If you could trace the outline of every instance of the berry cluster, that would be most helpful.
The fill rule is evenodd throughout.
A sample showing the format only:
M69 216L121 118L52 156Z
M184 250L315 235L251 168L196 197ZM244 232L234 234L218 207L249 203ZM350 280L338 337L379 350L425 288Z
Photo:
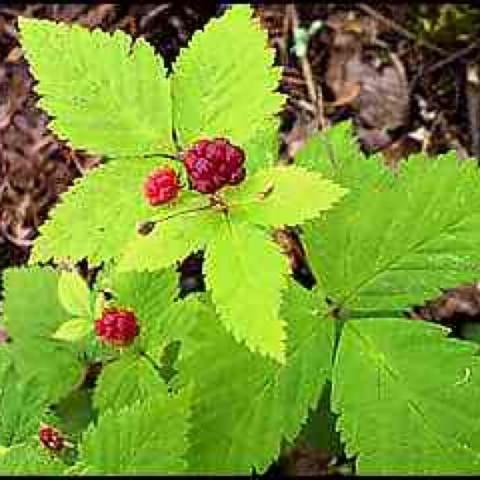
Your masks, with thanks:
M212 140L200 140L184 154L184 163L193 188L199 192L211 194L217 191L226 185L237 185L245 179L246 171L244 165L245 157L244 153L240 148L233 145L227 140L222 138L216 138Z
M63 436L60 431L48 425L43 424L40 428L39 433L39 439L43 446L48 449L52 451L58 452L64 449L65 443Z
M183 154L183 161L192 187L199 192L207 194L214 193L227 185L237 185L244 180L246 173L244 165L245 155L242 149L230 143L226 138L216 138L212 140L201 139ZM144 183L144 194L149 203L153 206L165 204L175 199L179 194L181 187L177 173L171 167L163 167L152 172Z
M139 326L135 314L130 310L115 308L110 308L105 310L104 311L102 317L95 322L95 331L98 337L106 343L109 343L118 346L126 346L132 343L137 335L139 334Z
M144 185L144 192L146 197L151 205L155 206L169 202L176 198L180 190L181 186L175 170L169 167L161 168L151 173Z

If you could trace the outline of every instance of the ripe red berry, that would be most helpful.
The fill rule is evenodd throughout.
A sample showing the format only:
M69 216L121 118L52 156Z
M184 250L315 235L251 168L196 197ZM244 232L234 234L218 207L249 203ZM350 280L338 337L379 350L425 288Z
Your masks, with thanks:
M236 185L244 180L246 173L244 165L245 155L242 149L230 143L227 139L221 138L216 138L212 140L201 140L195 143L185 154L183 160L190 180L194 189L202 193L213 193L217 191L225 185Z
M65 441L63 436L60 431L48 425L42 424L39 431L39 439L43 446L53 451L58 452L62 450L65 445Z
M145 182L144 187L144 192L145 196L151 205L155 206L167 203L176 198L181 188L181 186L177 174L173 168L168 167L164 167L156 170L151 173Z
M97 336L105 342L118 346L126 346L132 343L137 335L139 334L139 326L135 314L129 310L117 308L111 308L104 310L102 317L95 322L95 329Z

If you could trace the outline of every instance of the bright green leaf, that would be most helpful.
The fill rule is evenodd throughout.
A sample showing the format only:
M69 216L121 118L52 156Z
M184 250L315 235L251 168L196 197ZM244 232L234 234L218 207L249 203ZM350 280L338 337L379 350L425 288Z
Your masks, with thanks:
M80 461L87 466L89 474L137 474L152 475L182 473L186 468L185 456L188 447L187 440L190 412L190 395L183 393L172 397L164 393L155 395L144 401L138 401L119 410L111 409L101 415L96 426L90 427L84 436L80 449Z
M0 455L0 475L20 475L24 476L29 475L61 475L66 467L57 457L52 455L44 449L39 444L31 442L17 444L11 447L2 455Z
M8 446L25 441L33 435L37 434L40 422L45 418L45 414L48 403L39 384L39 379L22 382L16 374L12 364L11 364L0 373L0 445ZM6 347L1 347L2 354Z
M287 325L286 364L282 365L270 358L258 355L236 341L222 326L211 307L209 314L195 320L195 327L190 336L182 342L181 359L177 366L181 377L179 383L192 381L195 385L191 436L191 447L188 454L189 472L199 474L251 474L253 468L260 474L278 457L283 439L291 442L295 439L308 415L308 411L316 405L331 369L334 339L334 321L327 317L325 302L320 292L312 293L291 282L284 296L282 307L282 315Z
M327 213L324 221L318 221L305 230L308 256L329 297L345 309L361 310L366 317L371 310L399 311L434 297L444 289L477 279L480 274L480 176L476 165L472 160L459 163L454 153L428 159L422 155L412 156L402 164L394 183L381 174L356 177L356 191L335 209Z
M36 89L41 98L39 105L46 110L53 119L49 125L60 138L68 140L75 149L83 149L96 154L112 156L133 156L143 154L174 151L171 135L172 130L170 86L162 60L144 39L135 40L120 30L116 30L112 35L97 29L91 31L81 26L36 19L19 18L21 44L33 74L38 82Z
M60 327L56 330L52 336L53 339L62 340L70 342L74 342L83 338L89 333L93 330L93 324L92 320L88 319L76 318L77 319L70 320L60 325Z
M6 270L4 275L5 293L5 310L6 324L9 334L13 340L9 347L11 349L16 368L24 382L41 378L42 389L51 401L55 401L70 391L82 378L83 368L76 351L71 344L50 338L68 316L58 299L58 275L52 268L43 268L33 267Z
M198 195L188 192L183 192L175 203L155 208L150 206L144 198L143 185L150 172L162 165L176 165L159 158L146 158L111 162L88 173L86 177L77 180L73 187L62 196L60 201L53 210L48 221L40 227L40 235L34 245L31 262L45 262L53 258L57 260L68 258L75 262L87 256L93 264L116 257L130 238L134 237L140 224L153 218L163 218L196 207L201 200Z
M179 215L157 224L152 232L147 235L136 234L127 245L119 261L118 266L118 271L153 271L168 267L183 259L196 250L204 248L222 220L220 213L209 209Z
M205 266L206 284L211 293L222 322L238 341L244 341L250 349L270 356L281 362L285 362L285 332L284 323L279 316L282 289L286 286L288 271L288 260L280 251L278 247L268 235L256 227L243 223L225 221L218 229L215 236L209 243L206 253Z
M329 209L345 195L347 190L324 178L320 174L301 167L289 166L277 166L258 171L239 188L232 189L227 193L227 197L233 204L230 211L236 218L266 226L279 227L283 225L295 225L319 216L321 212Z
M273 67L274 53L268 46L267 33L260 26L257 19L252 20L253 9L247 5L234 5L220 18L212 19L203 30L194 34L187 49L183 49L174 67L172 82L174 122L182 146L188 145L203 137L227 137L235 144L244 146L256 132L262 130L281 109L283 102L283 95L275 92L279 85L281 73L279 68Z
M447 338L448 329L426 322L398 319L363 319L348 322L343 330L333 373L333 407L340 416L337 426L341 433L349 455L357 455L357 467L360 474L414 475L479 474L480 470L480 364L477 344Z
M60 275L58 287L60 301L65 309L73 316L86 317L90 316L90 291L84 279L75 271L62 271Z
M138 341L139 348L146 351L158 361L163 350L169 343L187 335L201 309L196 299L189 298L187 302L178 300L179 290L179 276L172 267L171 269L153 272L133 272L116 274L113 278L112 285L116 300L119 305L127 306L135 311L140 325L140 335Z
M148 360L138 355L128 354L124 354L120 359L106 365L102 370L97 382L94 394L94 404L96 408L102 411L112 408L116 410L134 403L139 400L142 401L146 400L151 396L161 393L167 394L166 384L161 379L159 374Z
M252 174L261 168L272 167L278 161L280 147L279 134L280 121L278 117L274 117L262 130L256 132L252 138L248 142L244 144L244 151L246 160L245 164L247 172L247 178Z

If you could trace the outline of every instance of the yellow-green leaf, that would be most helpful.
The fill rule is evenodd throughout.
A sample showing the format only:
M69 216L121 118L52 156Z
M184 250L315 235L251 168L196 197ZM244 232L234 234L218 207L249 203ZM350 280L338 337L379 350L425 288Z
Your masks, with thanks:
M92 321L88 319L76 318L64 323L58 328L52 336L52 338L72 342L79 340L87 335L91 330L92 332L93 325Z
M65 309L74 316L83 317L88 317L90 314L90 291L84 279L75 271L62 271L59 278L58 289L60 302Z

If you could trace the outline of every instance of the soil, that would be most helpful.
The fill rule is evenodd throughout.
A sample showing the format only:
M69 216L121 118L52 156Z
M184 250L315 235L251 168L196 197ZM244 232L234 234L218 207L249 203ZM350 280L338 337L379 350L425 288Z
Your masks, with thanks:
M281 115L282 156L290 159L312 133L347 118L353 119L363 150L367 152L381 151L388 165L394 166L410 153L421 151L436 154L454 148L461 159L470 156L480 157L480 90L475 75L480 53L477 25L480 11L474 7L458 6L465 14L459 24L447 19L459 16L440 15L440 9L458 8L453 6L399 4L374 7L364 4L277 4L259 5L255 7L261 22L268 30L270 43L276 50L278 63L284 67L281 90L288 95L288 101ZM144 36L164 58L169 67L195 30L203 27L213 16L220 15L227 6L211 2L183 5L172 2L157 4L0 4L0 271L10 265L20 265L27 261L31 245L50 209L74 180L99 163L100 159L70 149L46 128L48 116L36 107L37 98L32 90L33 80L18 44L17 16L21 15L79 23L90 28L99 27L110 32L119 28L134 36ZM414 310L418 318L455 326L466 320L474 322L480 320L480 287L466 284ZM342 473L346 464L321 450L313 451L299 446L272 468L271 473L304 474ZM306 31L315 24L318 30L312 32L304 56L300 58L294 51L294 32Z

